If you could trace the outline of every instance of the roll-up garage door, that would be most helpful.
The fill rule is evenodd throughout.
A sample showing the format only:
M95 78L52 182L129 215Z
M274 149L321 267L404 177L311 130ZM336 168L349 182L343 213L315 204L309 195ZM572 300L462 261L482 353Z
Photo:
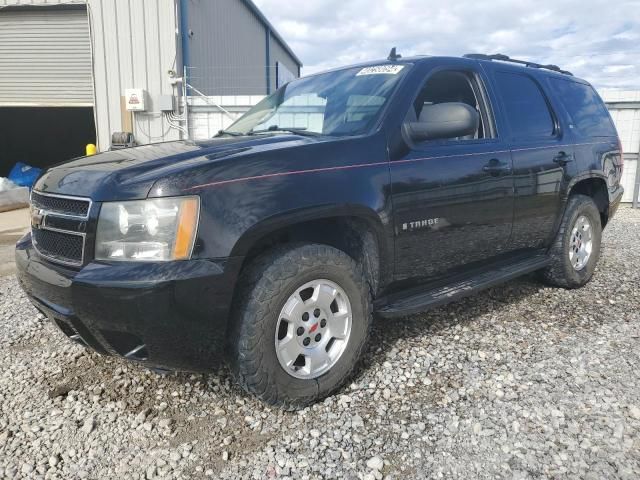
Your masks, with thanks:
M0 106L93 106L93 97L90 36L86 8L49 7L43 8L36 8L18 10L0 9Z

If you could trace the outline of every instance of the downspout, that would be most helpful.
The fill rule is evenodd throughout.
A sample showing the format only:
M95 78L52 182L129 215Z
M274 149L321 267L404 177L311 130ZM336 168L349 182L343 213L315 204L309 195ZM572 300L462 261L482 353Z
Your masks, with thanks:
M265 52L266 62L266 92L268 96L271 92L271 73L270 68L271 64L270 51L270 42L271 32L268 26L265 26L265 42L266 48Z
M94 120L94 125L96 137L96 144L99 152L104 145L101 144L99 131L98 128L97 102L96 77L95 70L96 72L95 63L95 47L93 23L93 13L91 9L91 6L87 0L86 5L88 29L89 29L90 45L91 69L91 75L93 99L93 104L92 109ZM106 133L110 136L111 131Z
M183 67L189 67L190 65L189 35L188 18L188 0L179 0L180 4L180 25L181 43L181 47L182 61Z
M640 188L640 154L639 152L636 161L636 168L635 179L633 187L633 191L632 208L636 209L639 208Z

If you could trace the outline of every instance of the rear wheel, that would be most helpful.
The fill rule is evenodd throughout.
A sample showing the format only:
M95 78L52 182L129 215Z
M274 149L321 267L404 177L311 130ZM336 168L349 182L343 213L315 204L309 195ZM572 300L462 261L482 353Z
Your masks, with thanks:
M236 302L229 339L230 347L229 363L233 374L243 388L268 403L293 408L303 406L325 397L345 382L360 357L366 342L371 324L372 311L369 287L359 266L346 253L325 245L308 244L278 248L256 259L245 271L241 279L241 291Z
M602 232L600 214L593 200L588 196L577 194L570 197L560 229L549 253L553 260L551 265L542 271L543 280L552 285L568 288L577 288L586 284L591 278L595 270L599 258Z

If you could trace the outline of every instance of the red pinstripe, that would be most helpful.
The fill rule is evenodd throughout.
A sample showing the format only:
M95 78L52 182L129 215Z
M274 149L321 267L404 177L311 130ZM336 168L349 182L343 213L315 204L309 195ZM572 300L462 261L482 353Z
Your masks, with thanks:
M282 172L244 177L234 179L217 181L190 187L185 190L193 190L253 180L279 177L284 176L345 170L359 168L389 165L389 161L372 163L340 166ZM391 163L395 164L404 163L411 163L421 161L447 158L473 156L481 154L486 155L501 153L515 152L537 150L553 148L561 148L577 146L595 145L599 143L587 143L571 145L572 144L562 145L550 145L538 147L487 152L479 152L464 154L437 156L398 160Z

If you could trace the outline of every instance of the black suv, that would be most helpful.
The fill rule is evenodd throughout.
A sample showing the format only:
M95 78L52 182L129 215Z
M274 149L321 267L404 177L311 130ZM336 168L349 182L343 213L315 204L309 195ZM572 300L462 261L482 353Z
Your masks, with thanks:
M590 85L553 66L516 61L501 55L469 55L462 58L432 57L399 58L394 54L387 60L343 68L295 80L271 94L214 139L153 144L73 160L50 169L35 184L31 199L32 229L15 247L20 283L35 305L70 338L105 355L116 355L164 368L208 371L223 352L238 383L267 402L294 408L328 395L347 379L365 346L374 313L383 318L412 314L537 270L548 284L572 289L588 283L598 261L602 229L610 220L621 199L622 156L618 136L604 104Z

